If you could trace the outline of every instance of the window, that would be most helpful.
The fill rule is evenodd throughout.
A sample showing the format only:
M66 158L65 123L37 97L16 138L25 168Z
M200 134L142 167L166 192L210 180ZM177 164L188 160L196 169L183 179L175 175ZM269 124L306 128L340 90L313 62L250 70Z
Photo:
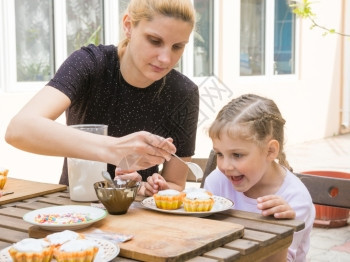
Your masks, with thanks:
M85 46L91 43L97 45L104 42L103 31L103 0L66 0L66 14L67 20L66 25L67 47L67 55L78 49L82 46Z
M194 0L194 6L196 10L197 21L196 28L193 35L194 40L193 43L194 47L193 54L193 61L194 59L193 68L193 76L196 77L205 76L209 76L213 74L213 47L214 49L213 40L213 1L207 0Z
M292 14L288 5L288 1L283 1L279 0L275 2L275 10L274 33L274 74L294 74L295 72L295 33L295 15Z
M100 44L113 44L117 45L121 35L120 25L121 17L130 0L123 0L119 1L111 0L16 0L14 1L3 1L0 6L1 22L0 26L4 36L0 47L4 57L1 63L7 67L1 65L0 74L2 76L0 89L11 92L21 91L35 91L41 88L51 79L58 68L72 52L89 43ZM177 68L190 77L203 77L213 75L214 59L213 52L215 44L214 40L213 18L214 0L192 0L197 12L197 18L196 31L192 35L184 55Z
M240 76L266 75L295 74L295 49L294 45L295 41L295 17L291 12L286 0L241 0L240 41ZM274 41L269 40L274 38Z
M53 27L52 11L53 11L52 1L42 0L15 0L15 15L16 59L17 81L48 81L53 74L54 64L54 59L53 52L54 48L51 34Z

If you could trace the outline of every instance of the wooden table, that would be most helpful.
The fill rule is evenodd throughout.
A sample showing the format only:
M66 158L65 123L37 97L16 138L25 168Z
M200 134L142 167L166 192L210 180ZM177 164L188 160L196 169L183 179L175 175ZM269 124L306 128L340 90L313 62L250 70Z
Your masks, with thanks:
M105 225L113 223L118 227L118 221L125 220L118 230L123 230L125 221L139 215L139 221L146 220L147 216L165 216L160 218L167 223L162 223L161 226L174 226L175 221L178 228L188 220L192 222L195 231L199 224L204 226L201 231L191 232L177 236L179 242L183 237L186 241L183 249L187 251L176 257L159 257L147 261L189 261L193 262L200 261L258 261L286 248L291 244L294 231L298 231L304 228L304 222L295 220L277 220L271 217L266 218L254 213L231 210L215 214L205 218L191 218L187 216L172 215L144 209L136 200L132 207L127 214L119 216L108 215L106 219L96 223L92 226L106 229ZM25 213L36 209L58 205L90 205L86 203L70 201L68 191L63 191L10 203L0 206L0 249L5 248L16 242L28 237L42 237L48 233L54 233L48 231L38 234L37 227L25 222L22 218ZM139 261L131 258L138 257L133 250L138 248L135 244L138 236L136 232L134 239L120 244L121 252L113 261ZM168 233L173 236L180 232L163 232L157 238L162 241L162 234ZM144 260L151 259L145 253L140 259ZM148 236L141 235L146 243ZM163 238L163 244L171 240ZM192 248L191 243L197 243ZM180 218L184 222L177 222ZM216 225L217 231L213 231ZM200 239L203 235L206 239Z

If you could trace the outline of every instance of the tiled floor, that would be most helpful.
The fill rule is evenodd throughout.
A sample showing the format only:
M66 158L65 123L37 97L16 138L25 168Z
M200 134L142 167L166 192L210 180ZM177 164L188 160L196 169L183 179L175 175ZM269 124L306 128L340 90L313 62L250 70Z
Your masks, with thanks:
M286 154L290 164L296 172L316 170L328 170L341 171L350 173L350 134L345 134L347 135L336 136L329 138L307 142L302 144L286 147ZM313 228L311 235L311 244L307 259L308 262L343 262L350 261L350 218L348 221L348 225L344 227L327 229L323 228Z

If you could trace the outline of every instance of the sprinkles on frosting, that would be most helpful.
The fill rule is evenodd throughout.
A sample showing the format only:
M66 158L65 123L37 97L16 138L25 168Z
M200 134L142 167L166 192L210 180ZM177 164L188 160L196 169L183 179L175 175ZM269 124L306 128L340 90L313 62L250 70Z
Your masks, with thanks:
M40 224L74 224L87 222L93 220L88 214L80 213L74 213L70 212L72 213L52 214L39 214L34 218L35 222L36 222Z

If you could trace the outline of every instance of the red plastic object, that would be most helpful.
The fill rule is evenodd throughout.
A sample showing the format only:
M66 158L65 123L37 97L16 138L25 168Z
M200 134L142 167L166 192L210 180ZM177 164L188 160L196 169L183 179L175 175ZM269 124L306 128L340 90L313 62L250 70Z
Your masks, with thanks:
M315 204L316 213L316 217L314 223L314 227L331 228L335 228L345 226L348 224L349 214L350 210L348 209L334 207L326 206ZM350 179L350 173L343 172L337 171L305 171L301 174L314 175L328 177L341 178ZM330 193L337 194L336 189Z

